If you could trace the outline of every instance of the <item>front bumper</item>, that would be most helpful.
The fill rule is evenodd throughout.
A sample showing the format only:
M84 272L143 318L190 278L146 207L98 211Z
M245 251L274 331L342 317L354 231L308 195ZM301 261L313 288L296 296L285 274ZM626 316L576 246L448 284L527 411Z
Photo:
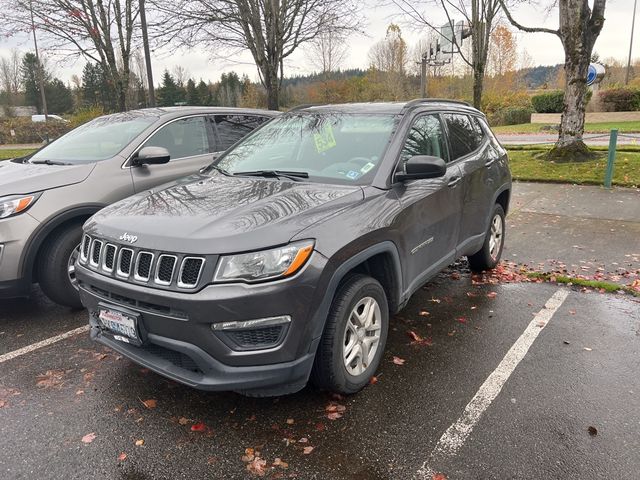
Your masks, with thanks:
M97 273L78 264L76 269L82 302L89 309L92 338L156 372L196 388L208 390L225 390L280 389L284 392L302 388L308 379L322 328L317 322L323 322L324 289L319 288L326 259L315 251L303 271L289 279L259 284L227 284L209 285L194 294L162 290L120 281ZM292 319L277 344L264 348L242 348L228 341L226 331L212 331L212 323L252 320L287 315ZM99 303L139 313L140 329L144 345L138 347L115 340L113 336L103 330L98 319Z
M0 298L4 298L22 296L28 295L30 286L29 279L23 279L21 263L24 256L28 240L39 226L39 222L25 212L17 216L0 220Z

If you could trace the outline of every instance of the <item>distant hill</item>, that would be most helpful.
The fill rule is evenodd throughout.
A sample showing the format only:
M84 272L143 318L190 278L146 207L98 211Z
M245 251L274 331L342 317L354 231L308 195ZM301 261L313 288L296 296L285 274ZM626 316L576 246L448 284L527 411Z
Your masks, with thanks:
M538 66L530 68L522 69L519 72L520 75L528 89L536 89L542 87L545 83L550 82L557 78L559 70L563 68L563 65L559 64L552 66Z

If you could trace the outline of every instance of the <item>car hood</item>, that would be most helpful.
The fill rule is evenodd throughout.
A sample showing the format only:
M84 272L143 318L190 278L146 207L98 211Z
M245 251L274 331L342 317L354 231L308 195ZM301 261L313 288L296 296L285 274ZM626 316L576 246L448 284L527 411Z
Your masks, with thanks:
M0 161L0 196L31 193L78 183L84 181L95 167L95 163L64 166L23 163L19 161Z
M107 207L92 217L85 226L87 233L122 243L119 238L125 233L138 238L134 246L148 249L195 254L220 254L256 250L287 243L300 231L338 211L363 199L363 190L357 186L344 186L248 177L231 177L217 173L210 176L193 176L160 190L140 194Z

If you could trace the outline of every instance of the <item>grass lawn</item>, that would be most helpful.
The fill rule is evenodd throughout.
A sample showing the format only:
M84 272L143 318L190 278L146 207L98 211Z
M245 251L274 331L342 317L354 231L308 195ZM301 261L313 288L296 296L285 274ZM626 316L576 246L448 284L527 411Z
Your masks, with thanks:
M0 161L3 160L14 158L26 155L35 150L32 149L0 149Z
M640 132L640 121L632 121L630 122L616 122L594 123L589 123L585 124L585 133L608 133L611 129L616 128L622 133L635 133ZM544 127L550 124L538 124L526 123L528 124L511 125L491 127L496 134L516 134L539 133L555 133L555 130L543 130Z
M594 161L570 163L555 163L547 161L541 158L547 150L541 149L524 150L520 149L509 149L510 166L514 179L525 181L603 185L607 159L605 150L600 150L602 156ZM617 151L614 169L613 184L618 186L633 187L640 187L640 151Z

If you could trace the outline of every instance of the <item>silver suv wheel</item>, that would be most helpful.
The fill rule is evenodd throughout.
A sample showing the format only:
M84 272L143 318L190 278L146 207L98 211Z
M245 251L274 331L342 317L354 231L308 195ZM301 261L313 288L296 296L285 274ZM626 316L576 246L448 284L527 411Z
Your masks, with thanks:
M358 376L367 370L375 356L380 342L381 328L381 311L378 303L373 297L364 297L356 304L351 313L345 327L342 356L347 371L350 375Z
M489 242L489 250L491 257L494 261L497 260L499 254L502 246L503 222L503 218L500 214L495 214L492 221Z

